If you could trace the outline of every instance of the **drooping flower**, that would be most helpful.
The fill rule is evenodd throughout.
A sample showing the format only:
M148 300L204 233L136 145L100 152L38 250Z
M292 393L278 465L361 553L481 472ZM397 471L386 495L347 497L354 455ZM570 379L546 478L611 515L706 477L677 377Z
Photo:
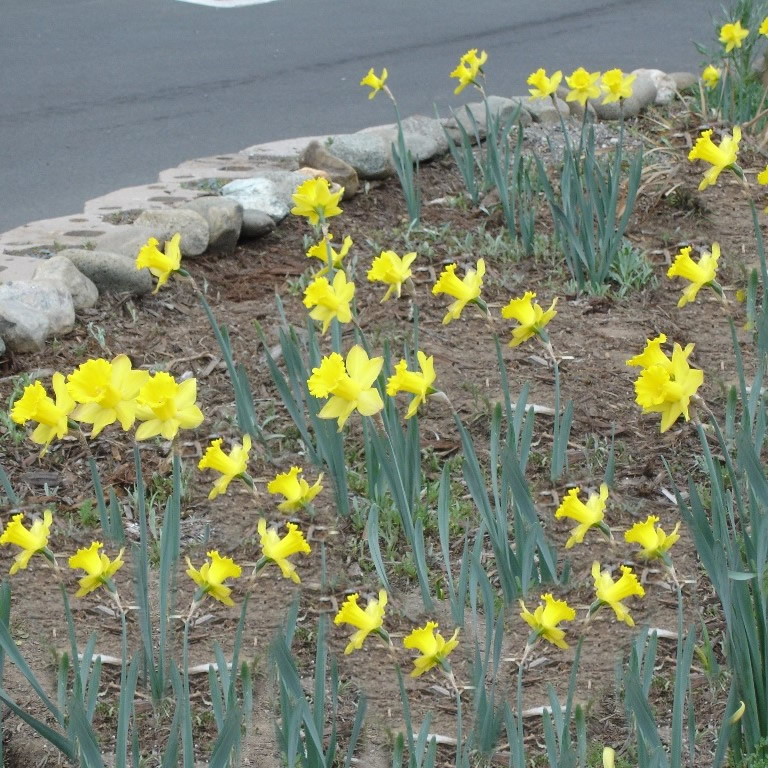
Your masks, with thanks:
M305 479L299 477L302 469L293 465L287 473L280 473L267 485L268 493L281 495L286 499L277 506L280 511L292 512L307 507L322 489L323 472L319 475L316 481L311 487Z
M133 427L136 417L138 392L149 379L150 375L148 371L132 369L131 360L125 355L119 355L110 362L102 358L89 360L82 364L67 377L67 389L72 398L79 404L72 414L72 418L84 423L93 425L91 436L95 437L107 426L119 420L123 430L128 431Z
M308 258L315 258L320 260L326 265L316 273L317 277L325 275L329 272L328 262L330 253L334 269L342 269L343 258L345 258L353 244L352 238L347 235L343 240L341 249L337 252L330 244L333 236L330 232L327 237L323 237L319 242L309 248L306 253Z
M768 15L762 21L758 29L758 34L768 36Z
M570 76L566 77L566 82L570 89L566 97L566 102L576 101L584 108L588 99L597 99L600 95L601 91L597 83L600 78L600 72L596 72L590 73L582 67L578 67Z
M364 349L357 345L351 348L347 355L346 362L337 352L323 358L319 367L313 369L308 385L310 394L318 398L331 397L319 413L320 418L338 418L338 428L340 432L351 413L355 410L366 416L372 416L383 408L383 402L378 391L373 385L382 369L383 357L369 358Z
M35 519L28 529L23 526L24 513L20 513L13 516L0 537L0 545L13 544L22 550L15 556L15 560L9 571L10 575L14 575L18 570L27 568L30 559L37 553L44 553L47 557L52 557L48 549L48 540L52 523L52 514L50 510L46 509L43 514L43 519Z
M720 70L711 64L703 70L701 77L704 84L708 89L713 89L718 85L721 75Z
M667 277L681 277L689 281L690 285L685 288L677 305L680 308L695 300L698 292L703 286L715 284L716 274L720 252L720 247L718 243L712 243L712 253L704 251L697 264L690 258L691 246L682 248L675 258L667 273Z
M637 78L637 74L624 74L621 69L612 69L602 73L601 83L601 87L605 97L602 104L620 101L631 97L633 92L632 85Z
M241 567L234 562L232 558L226 557L221 557L218 551L213 550L206 553L211 562L205 562L198 570L193 567L189 557L186 558L187 566L186 574L197 584L202 596L209 595L218 601L228 606L233 606L234 603L230 596L232 589L223 582L229 578L240 578L242 571Z
M359 597L357 593L349 595L334 618L334 624L348 624L357 629L350 637L350 641L346 647L344 653L349 655L352 651L361 649L367 636L374 632L381 635L388 642L389 638L383 630L383 621L388 598L386 591L382 589L378 594L378 599L370 599L365 609L360 608L356 603Z
M343 324L351 321L352 317L350 303L355 295L355 283L347 281L345 272L339 270L334 275L332 284L328 282L327 277L317 277L306 287L303 303L310 311L311 318L322 323L322 334L326 333L333 319Z
M62 439L68 432L68 417L77 405L68 392L64 376L57 372L52 375L52 386L55 396L55 401L49 396L41 383L37 380L26 386L21 397L14 404L11 411L11 418L16 424L24 425L29 421L35 421L39 424L32 433L31 440L37 444L44 446L43 453L55 437Z
M705 174L697 189L702 190L716 183L719 175L722 171L735 165L738 158L739 143L741 139L741 130L739 126L733 126L733 135L725 134L719 146L715 145L711 140L712 130L703 131L698 138L694 146L690 151L688 157L689 161L702 160L713 166Z
M519 326L513 329L513 338L509 343L509 347L516 347L535 335L543 336L543 329L557 313L555 309L557 298L554 299L549 309L545 311L539 304L533 301L536 297L536 293L528 291L521 298L511 299L507 305L501 310L502 318L518 320Z
M485 271L485 263L482 258L478 260L476 270L470 268L466 270L464 278L460 280L455 274L457 264L450 264L446 266L432 290L433 295L444 293L456 299L449 307L447 312L442 321L444 325L460 317L461 313L469 302L477 303L481 293Z
M661 348L662 344L666 343L666 335L662 333L653 339L647 341L645 346L643 352L626 361L626 365L646 369L656 365L667 367L671 364L671 360ZM689 355L693 348L691 344L690 349L686 348Z
M345 189L341 188L337 192L331 193L328 180L322 177L317 177L303 182L292 195L295 206L290 210L294 215L306 217L312 225L317 225L321 219L326 220L343 212L338 205Z
M112 562L107 555L100 551L104 546L101 542L95 541L87 548L80 549L68 559L69 568L82 570L87 574L79 580L79 588L75 596L80 598L99 588L100 586L105 585L109 591L114 591L114 587L111 582L111 578L124 564L122 557L124 551L122 548L116 557Z
M290 522L286 524L288 531L284 537L280 538L275 528L267 529L266 519L260 518L257 528L260 538L263 557L267 562L274 562L281 570L283 577L290 579L295 583L301 583L295 565L287 559L294 554L300 553L307 554L311 552L311 548L309 544L304 538L303 534L296 525Z
M541 68L530 75L527 80L527 85L534 86L528 90L532 99L545 99L555 94L562 80L563 75L562 71L558 70L548 77L545 69Z
M407 392L416 396L411 400L405 419L408 419L415 415L420 405L426 401L426 397L436 391L432 386L436 377L434 369L434 356L427 357L422 351L417 351L417 357L421 372L407 371L407 361L403 359L396 365L394 374L388 379L386 387L386 395L393 397L400 392Z
M451 73L450 77L459 79L459 83L453 92L456 94L460 93L467 85L476 84L477 77L482 73L482 67L486 63L488 56L486 52L482 51L478 57L477 53L477 49L471 49L462 56L458 65Z
M368 86L372 88L372 90L368 97L369 99L373 99L384 86L388 76L388 72L386 68L383 68L380 78L376 76L372 67L365 77L360 82L360 86Z
M404 648L417 649L422 655L414 660L414 669L411 673L411 677L418 677L438 664L447 669L447 657L458 644L458 636L459 632L458 628L447 642L440 633L434 631L439 627L436 622L429 621L423 628L414 629L403 641Z
M180 233L176 233L165 243L164 252L159 250L159 241L153 237L149 238L147 242L139 251L135 264L137 269L149 268L152 275L158 279L153 293L157 293L173 273L181 269Z
M592 576L594 580L597 601L589 611L593 613L603 605L609 606L613 609L618 621L622 621L631 627L635 625L631 616L629 609L621 602L631 596L644 597L645 591L630 567L621 566L622 575L617 582L613 581L610 570L601 571L599 562L595 561L592 566Z
M681 524L678 522L671 534L666 534L662 528L658 526L659 520L658 516L649 515L644 522L635 523L632 528L625 532L624 537L626 542L640 544L641 550L637 555L645 560L659 559L667 560L667 552L680 537L678 533Z
M740 48L744 39L749 35L749 30L742 27L739 19L733 23L727 23L722 26L720 30L719 40L725 47L725 52L728 53L734 48Z
M179 383L167 372L160 371L154 374L139 390L138 401L137 418L143 422L136 429L135 438L138 442L161 434L167 440L173 439L180 428L187 429L197 428L205 418L196 403L196 378L191 378Z
M586 503L581 502L578 498L580 487L571 488L554 515L557 519L568 518L575 520L578 524L573 530L564 548L568 549L577 543L582 543L587 532L593 527L597 527L609 534L611 534L603 522L604 516L605 503L608 497L608 487L604 482L600 487L599 494L590 494Z
M520 616L531 628L535 633L534 642L540 637L562 649L568 649L568 644L564 641L565 631L557 626L560 622L574 620L576 613L565 601L556 600L551 593L545 593L541 597L545 605L538 605L533 614L527 609L523 600L518 601L522 610Z
M393 251L383 251L373 261L370 269L367 274L367 279L371 282L382 282L389 286L381 302L386 302L394 292L399 299L403 284L411 279L412 273L410 266L417 256L416 252L409 252L400 257Z
M252 444L251 436L245 433L241 444L235 442L229 454L224 453L221 447L223 442L221 438L213 440L198 463L198 470L211 469L218 472L222 475L215 481L208 497L209 501L215 499L218 495L226 493L228 486L232 480L243 475L247 472L247 465Z

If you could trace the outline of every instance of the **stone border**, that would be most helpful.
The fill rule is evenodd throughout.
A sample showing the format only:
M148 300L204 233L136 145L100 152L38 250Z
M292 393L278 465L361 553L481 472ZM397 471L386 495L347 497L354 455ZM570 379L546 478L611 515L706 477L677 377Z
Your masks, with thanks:
M295 138L252 146L238 152L191 160L161 172L156 183L121 189L87 202L81 214L33 222L0 234L0 353L42 350L46 339L72 331L77 310L94 306L100 291L128 292L139 295L151 292L154 282L148 270L137 271L133 265L139 249L151 236L161 241L180 231L182 256L190 260L207 251L231 254L240 240L259 238L276 227L289 213L295 188L306 179L322 175L345 188L345 200L356 195L361 181L387 178L395 173L390 149L397 136L396 124L375 126L352 134ZM402 121L406 143L420 163L447 153L450 140L460 141L458 121L471 130L467 110L472 113L482 135L486 124L484 103L474 101L444 120L414 115ZM633 117L650 104L665 104L698 81L694 74L637 69L633 95L624 105L625 116ZM559 122L562 116L581 118L584 110L576 103L535 101L526 96L510 98L489 96L491 110L503 118L520 108L522 124ZM600 120L615 120L620 116L615 105L588 106Z

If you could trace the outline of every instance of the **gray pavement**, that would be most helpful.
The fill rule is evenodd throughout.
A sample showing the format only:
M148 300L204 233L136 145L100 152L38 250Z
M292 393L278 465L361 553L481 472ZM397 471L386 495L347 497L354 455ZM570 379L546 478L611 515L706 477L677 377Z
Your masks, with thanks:
M4 38L0 51L0 173L0 232L33 220L80 212L86 200L124 186L154 182L159 171L190 158L235 151L254 144L288 137L350 131L392 120L391 106L381 95L371 102L357 83L369 68L386 66L403 114L433 114L434 103L446 115L448 104L458 104L449 75L463 52L472 47L488 50L487 81L489 92L508 96L526 92L525 79L537 66L568 71L580 65L593 69L655 67L668 71L699 69L701 59L691 42L712 40L712 15L721 5L715 0L418 0L283 0L269 4L224 10L165 0L6 0L2 11Z

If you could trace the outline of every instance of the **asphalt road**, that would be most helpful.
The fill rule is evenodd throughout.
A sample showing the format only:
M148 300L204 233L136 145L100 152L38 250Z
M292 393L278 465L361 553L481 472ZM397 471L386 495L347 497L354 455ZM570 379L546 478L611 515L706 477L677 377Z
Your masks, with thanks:
M169 0L3 0L3 38L0 50L0 232L35 219L81 212L85 200L124 186L153 182L159 171L190 158L238 150L256 143L302 135L350 131L392 119L391 105L381 96L370 102L358 82L371 66L386 66L403 114L434 114L434 104L446 115L448 104L457 104L449 74L468 47L487 50L487 91L509 96L525 92L526 75L540 66L567 71L581 65L592 69L654 67L669 71L698 70L702 60L691 41L712 41L712 15L719 7L719 0L363 0L285 0L227 11Z

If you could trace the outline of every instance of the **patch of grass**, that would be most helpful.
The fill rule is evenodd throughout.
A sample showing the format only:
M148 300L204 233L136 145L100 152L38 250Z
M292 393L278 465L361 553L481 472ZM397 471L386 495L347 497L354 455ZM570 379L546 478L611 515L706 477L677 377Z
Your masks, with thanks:
M94 501L88 499L81 504L77 511L78 517L81 525L86 528L94 528L98 526L100 522L98 513L95 507Z
M612 291L618 298L623 298L631 292L637 291L647 287L654 287L658 282L653 268L644 253L634 246L630 242L625 240L616 255L608 277L613 284Z

